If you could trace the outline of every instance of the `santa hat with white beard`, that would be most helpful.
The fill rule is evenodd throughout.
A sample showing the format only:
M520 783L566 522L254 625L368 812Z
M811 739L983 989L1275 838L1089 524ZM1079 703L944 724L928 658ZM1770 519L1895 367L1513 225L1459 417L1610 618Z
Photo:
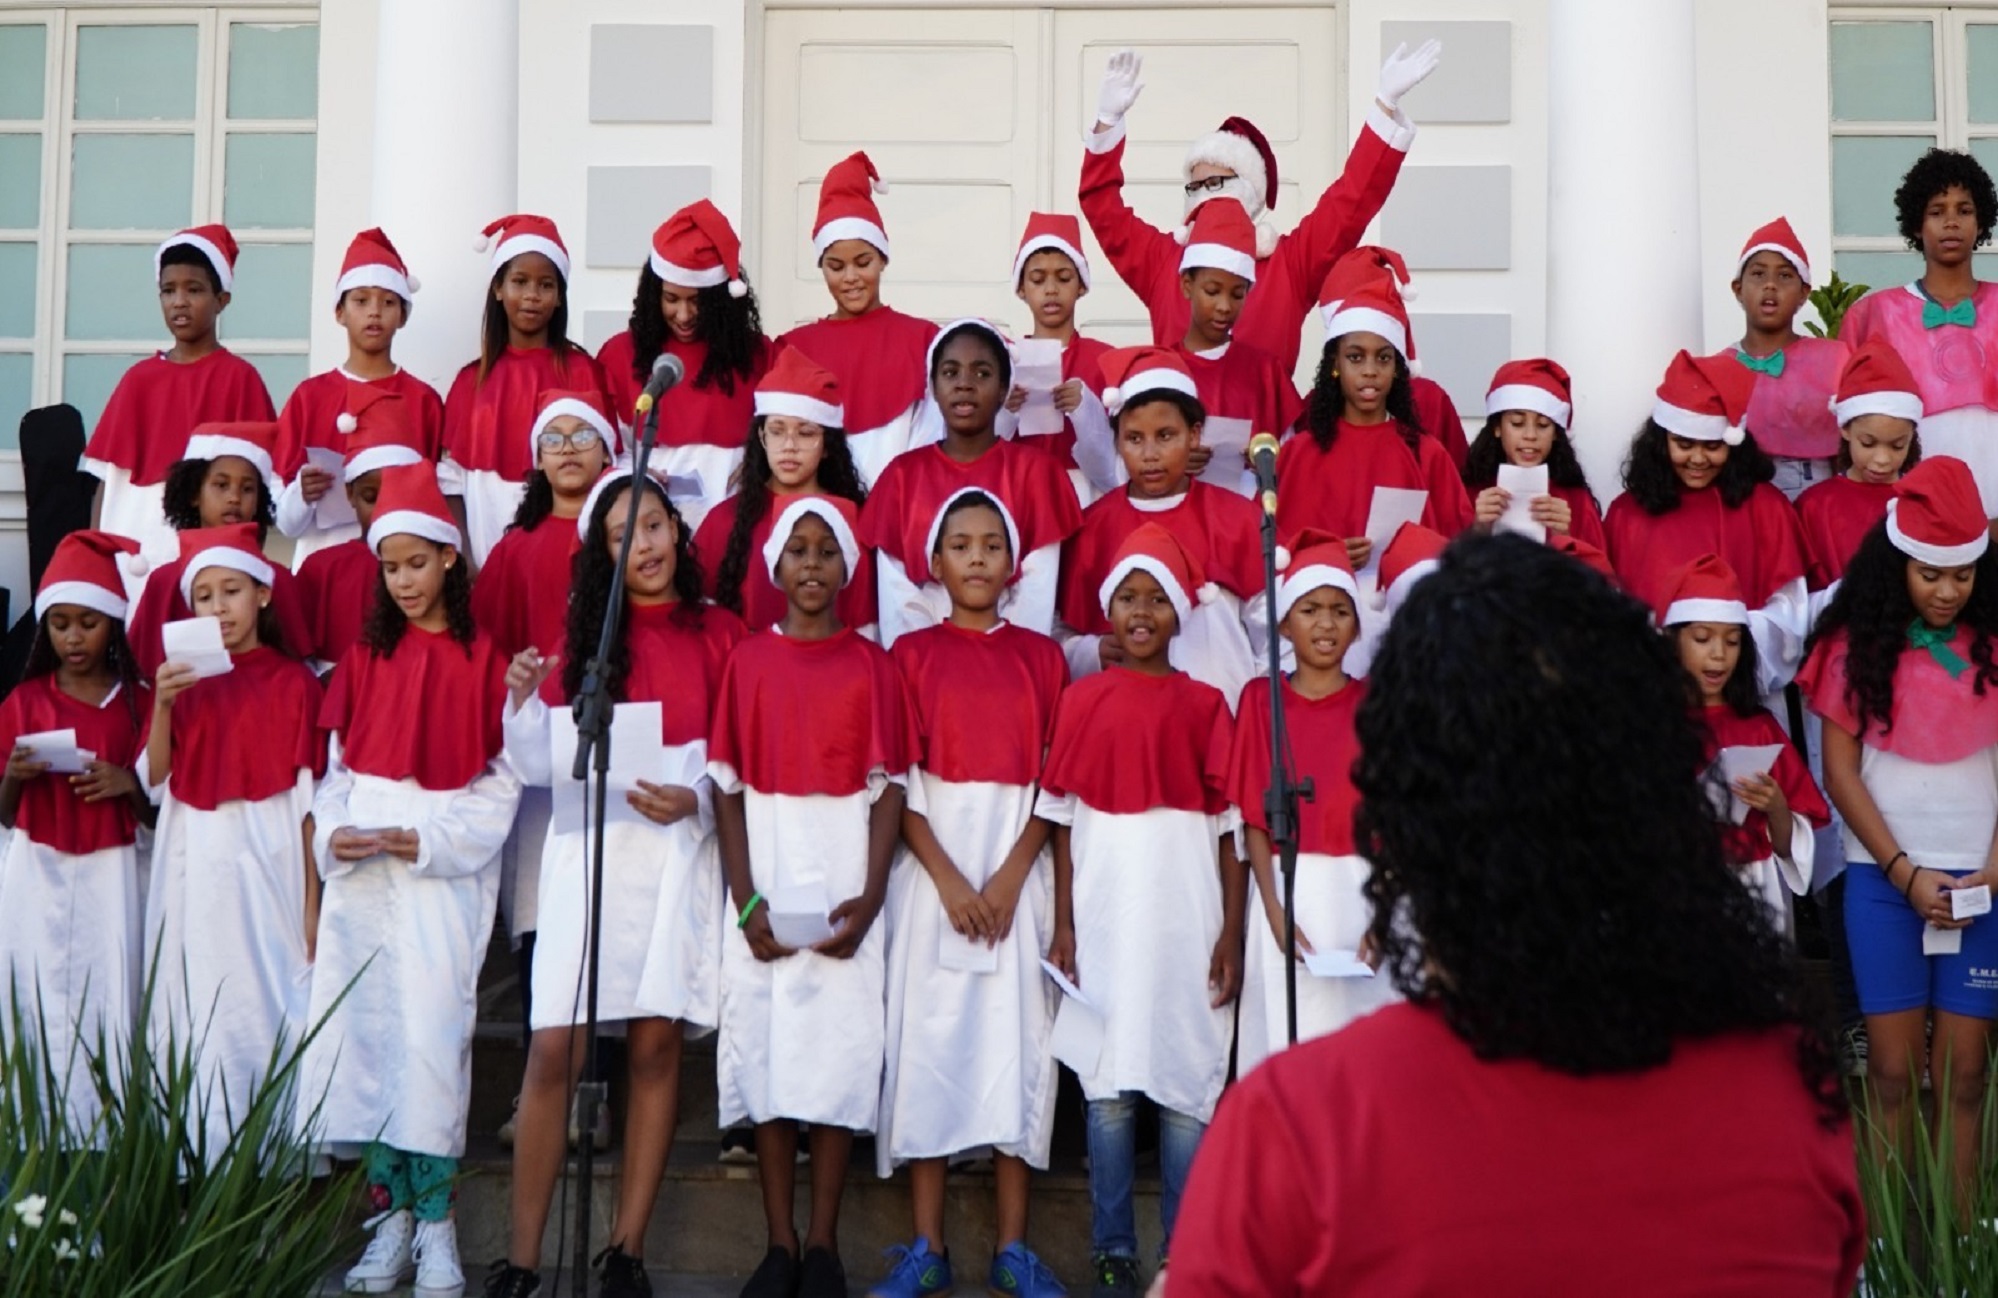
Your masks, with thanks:
M1190 183L1194 166L1204 163L1227 168L1235 174L1218 189L1201 189L1187 196L1185 207L1186 224L1178 234L1179 243L1187 242L1194 213L1204 201L1224 195L1238 199L1256 226L1256 259L1263 260L1273 254L1280 235L1271 213L1278 195L1278 175L1275 155L1265 135L1244 117L1230 116L1212 133L1190 143L1183 165L1183 178Z

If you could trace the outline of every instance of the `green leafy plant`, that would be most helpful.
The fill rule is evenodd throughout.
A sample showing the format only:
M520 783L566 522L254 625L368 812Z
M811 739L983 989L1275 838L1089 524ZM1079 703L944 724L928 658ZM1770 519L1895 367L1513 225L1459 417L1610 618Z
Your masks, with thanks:
M1847 283L1834 271L1826 283L1813 289L1808 300L1819 318L1819 322L1805 321L1804 328L1814 336L1822 338L1838 338L1845 313L1871 289L1868 285Z
M1998 1214L1998 1170L1988 1156L1980 1161L1979 1176L1963 1215L1957 1211L1954 1171L1949 1162L1953 1116L1946 1101L1947 1079L1939 1077L1933 1103L1911 1102L1914 1132L1905 1158L1889 1141L1876 1139L1860 1093L1854 1101L1859 1181L1871 1237L1863 1266L1861 1293L1870 1298L1985 1298L1998 1291ZM1980 1147L1989 1151L1998 1132L1998 1093L1987 1086L1979 1118Z

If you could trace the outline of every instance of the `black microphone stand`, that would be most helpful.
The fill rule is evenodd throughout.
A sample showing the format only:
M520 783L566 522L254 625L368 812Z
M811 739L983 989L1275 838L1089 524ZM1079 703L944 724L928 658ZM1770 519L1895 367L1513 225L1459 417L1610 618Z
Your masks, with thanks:
M1269 627L1267 673L1270 688L1271 770L1264 805L1270 843L1278 858L1284 910L1285 988L1288 1044L1295 1045L1298 1039L1297 980L1297 932L1294 897L1301 801L1315 799L1311 780L1298 781L1292 765L1285 713L1277 608L1278 580L1275 492L1271 490L1262 493L1264 510L1261 528L1266 583L1265 596Z

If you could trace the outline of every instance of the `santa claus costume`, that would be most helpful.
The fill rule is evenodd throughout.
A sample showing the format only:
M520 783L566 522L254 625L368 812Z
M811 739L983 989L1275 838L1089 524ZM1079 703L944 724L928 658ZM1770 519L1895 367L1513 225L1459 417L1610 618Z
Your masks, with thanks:
M932 322L903 314L877 301L858 315L837 314L791 329L778 340L780 345L796 347L838 376L846 422L843 426L863 482L872 486L888 464L909 445L918 407L927 389L926 350L939 331ZM889 241L874 196L888 188L865 153L856 153L829 168L822 182L812 239L815 255L821 262L831 245L847 240L862 240L877 252L884 263L891 259Z
M194 1048L204 1089L206 1156L213 1161L231 1138L229 1113L244 1114L280 1039L295 1045L304 1037L311 968L307 951L308 867L303 829L326 757L318 726L323 691L307 667L281 650L258 642L252 630L246 647L232 651L230 671L197 681L169 703L155 702L148 736L166 727L166 762L157 761L158 738L141 765L142 781L159 808L145 917L147 959L159 970L149 1027L156 1050ZM255 524L181 532L180 596L191 601L193 582L211 567L242 573L267 591L275 571L258 550Z
M120 378L90 434L79 468L101 480L97 527L139 540L148 563L165 563L178 554L177 542L162 513L162 489L168 469L184 457L189 431L206 422L272 421L277 414L261 376L250 362L218 345L202 358L183 364L162 351L137 362ZM217 224L182 230L161 243L153 256L156 282L164 253L179 246L201 251L215 273L220 293L231 293L238 246L227 227Z
M533 419L542 392L552 390L589 392L605 401L606 379L596 360L570 342L555 326L567 322L568 253L554 222L536 215L513 215L487 225L481 247L490 246L495 289L512 259L533 252L551 261L563 286L558 301L544 319L538 345L523 346L508 342L462 367L446 396L440 483L448 495L462 497L470 549L475 565L482 565L515 513L534 460L523 434ZM484 316L486 338L510 338L514 330L498 300L489 294Z
M1812 624L1833 595L1850 559L1867 533L1884 519L1900 473L1879 473L1871 455L1863 465L1849 450L1841 459L1852 461L1844 471L1809 488L1796 499L1806 559ZM1837 426L1842 429L1863 415L1879 415L1905 422L1911 435L1922 419L1923 408L1915 380L1895 350L1878 340L1858 347L1842 371L1832 412ZM1914 435L1909 437L1909 449L1900 465L1906 469L1919 454Z
M1498 465L1520 463L1505 452L1499 424L1505 414L1516 411L1542 416L1556 427L1553 444L1529 463L1546 465L1549 471L1547 494L1569 506L1569 521L1566 534L1599 551L1606 545L1601 510L1575 456L1570 427L1573 410L1570 377L1564 368L1549 358L1508 361L1495 371L1486 395L1487 428L1480 432L1468 456L1475 468L1466 466L1465 484L1475 506L1481 493L1497 484ZM1546 529L1550 543L1561 533Z
M89 1064L93 1058L104 1060L116 1085L118 1063L131 1030L141 978L141 872L136 844L137 810L131 797L85 800L68 773L49 771L10 785L11 820L0 841L0 951L13 1003L43 1036L31 1045L64 1087L60 1098L72 1136L87 1138L101 1111ZM139 562L137 541L103 532L78 531L63 538L52 557L35 601L37 648L24 678L0 705L0 749L10 754L25 738L72 730L75 746L107 765L129 772L141 754L143 721L151 702L129 662L118 663L119 625L126 611L123 568ZM77 665L84 674L109 673L114 683L95 703L69 693L46 618L58 606L74 615L94 614L114 625L103 660ZM0 1015L0 1039L13 1022L12 1014Z
M1054 455L1068 471L1083 507L1121 482L1120 468L1113 442L1110 418L1102 403L1101 359L1112 349L1109 343L1084 336L1075 329L1072 301L1063 316L1058 303L1036 308L1030 340L1052 338L1062 343L1060 384L1080 383L1079 402L1073 410L1060 416L1060 429L1045 432L1023 425L1015 435L1027 445L1039 447ZM1068 261L1084 295L1091 287L1091 266L1083 251L1080 222L1073 215L1032 212L1012 264L1015 294L1035 305L1028 295L1029 262L1041 253L1054 253ZM1048 272L1036 269L1035 277Z

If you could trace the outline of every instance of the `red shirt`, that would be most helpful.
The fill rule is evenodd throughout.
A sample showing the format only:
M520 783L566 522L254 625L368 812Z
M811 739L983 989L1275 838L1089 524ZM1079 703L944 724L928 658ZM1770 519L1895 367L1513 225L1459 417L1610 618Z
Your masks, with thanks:
M669 338L662 351L679 357L685 368L685 376L658 401L658 447L712 446L738 450L745 444L754 416L754 392L775 354L766 339L760 346L749 377L735 376L732 391L724 393L720 386L704 387L697 382L709 348L705 342L682 343ZM610 414L623 427L636 427L636 404L647 382L635 371L635 342L628 329L611 338L597 354L610 400Z
M778 339L778 347L792 346L838 377L846 431L853 434L869 433L888 424L913 406L927 392L926 352L939 327L932 322L882 306L857 318L830 317L797 326Z
M1650 607L1659 607L1669 593L1665 586L1677 568L1705 554L1717 554L1738 574L1750 610L1764 608L1787 583L1805 576L1805 563L1798 519L1789 501L1775 487L1763 482L1741 506L1726 506L1717 487L1681 490L1678 507L1656 516L1646 512L1628 492L1613 500L1605 522L1610 558L1623 589Z
M1321 699L1307 699L1284 681L1285 722L1296 776L1312 781L1314 798L1299 803L1299 852L1341 857L1355 855L1353 819L1359 801L1350 776L1360 751L1353 723L1367 686L1365 680L1349 680L1341 689ZM1240 700L1230 766L1230 796L1247 825L1269 832L1265 803L1271 776L1271 726L1269 680L1260 676L1246 683Z
M782 619L788 608L788 598L772 582L762 552L784 503L781 498L772 498L752 530L741 586L742 617L752 632L766 630ZM720 569L737 516L741 495L733 494L712 507L695 532L694 547L701 563L709 598L719 599ZM878 619L873 550L863 548L853 574L835 598L835 612L842 626L860 628L875 625Z
M1604 1298L1829 1298L1851 1294L1867 1240L1849 1122L1827 1127L1797 1071L1795 1039L1777 1031L1680 1042L1668 1064L1641 1072L1577 1078L1528 1061L1481 1062L1433 1011L1399 1003L1271 1059L1226 1094L1194 1162L1173 1243L1167 1292L1182 1298L1352 1294L1420 1298Z
M443 448L453 461L468 471L492 471L508 482L523 482L535 466L529 437L542 392L552 390L604 394L606 386L601 366L586 351L572 347L563 358L552 346L527 349L507 347L482 380L476 359L463 367L456 376L444 404Z
M274 469L281 482L290 483L306 464L308 449L331 449L345 456L351 435L339 432L337 420L346 410L349 384L359 382L398 393L407 417L408 446L427 461L434 462L441 456L444 405L434 388L402 368L384 378L364 381L351 378L343 369L335 369L304 379L293 392L278 417L279 428L273 456ZM330 490L341 491L338 482Z
M1285 441L1278 455L1278 534L1286 541L1308 526L1344 539L1363 536L1377 486L1428 491L1421 523L1449 538L1470 525L1474 517L1460 475L1439 440L1419 435L1412 449L1397 424L1357 425L1339 420L1330 450L1321 450L1309 431L1299 431Z
M1302 414L1302 407L1289 373L1271 354L1248 343L1232 340L1219 357L1204 356L1179 345L1175 350L1192 375L1207 417L1246 421L1252 432L1282 433Z
M101 705L90 705L60 690L54 672L23 681L0 704L0 750L10 754L21 736L53 730L75 730L78 747L94 752L100 761L130 770L141 754L144 719L150 715L152 704L149 692L141 689L136 699L119 688ZM88 803L70 787L68 775L49 773L22 783L15 825L33 842L61 852L78 855L134 843L137 823L132 801L124 798Z
M1887 502L1893 498L1894 485L1863 483L1842 474L1810 486L1795 500L1807 565L1807 584L1812 591L1821 590L1842 579L1846 567L1867 533L1885 518Z
M312 552L298 570L295 583L309 632L307 642L300 649L300 657L335 665L358 639L375 604L381 582L379 561L363 539L356 538Z
M133 605L126 630L135 662L144 678L151 679L163 663L162 628L166 622L188 619L194 614L179 590L184 561L178 558L152 569L138 601ZM286 654L302 659L311 651L314 641L308 606L298 579L283 564L274 564L270 606Z
M895 458L882 473L862 511L859 541L901 562L910 581L920 585L930 580L928 539L940 510L951 495L964 488L977 488L994 496L1011 515L1020 535L1015 567L1044 546L1061 543L1079 531L1083 515L1064 471L1051 457L1002 438L970 462L955 459L939 444L913 449Z
M148 486L163 482L171 465L183 457L189 436L198 424L215 421L271 421L277 415L258 371L248 361L219 346L211 354L184 365L158 353L136 362L121 378L98 419L84 453L85 461L100 461L129 471L133 485Z
M318 723L324 695L318 680L304 664L271 647L260 647L233 655L232 671L200 680L175 699L171 711L170 791L183 805L211 811L232 800L260 802L291 789L300 770L323 777L327 751Z
M1065 543L1061 559L1058 610L1064 624L1080 633L1102 635L1111 631L1099 597L1101 584L1113 567L1124 541L1145 522L1155 522L1166 528L1201 569L1206 580L1246 600L1258 596L1264 585L1260 508L1254 503L1225 489L1194 479L1183 494L1164 509L1141 509L1122 488L1097 499L1083 514L1081 529Z
M1753 717L1742 717L1724 704L1701 709L1699 714L1705 733L1703 763L1711 765L1723 747L1764 747L1774 744L1782 746L1769 773L1781 790L1795 821L1793 834L1809 834L1813 827L1830 823L1830 811L1804 761L1773 715L1761 709ZM1724 852L1729 863L1738 867L1769 858L1773 852L1765 813L1751 809L1741 824L1724 821L1721 827Z
M1042 789L1058 797L1072 795L1091 809L1111 815L1137 815L1161 808L1218 815L1228 807L1227 773L1233 722L1222 692L1179 671L1156 676L1113 665L1072 685L1061 696L1042 780Z
M957 783L982 782L1025 787L1036 783L1051 734L1056 703L1069 677L1061 649L1046 635L1005 622L988 632L965 629L948 621L898 637L890 653L906 685L909 714L920 740L911 760L942 780Z
M532 646L545 658L565 651L567 640L567 611L574 557L581 547L574 520L550 516L530 529L510 527L496 543L476 577L472 597L473 619L508 659Z
M919 745L907 711L903 681L887 652L848 627L823 640L794 640L768 630L744 639L729 657L718 690L708 750L710 761L732 768L745 787L766 795L846 797L866 790L871 772L904 775Z

